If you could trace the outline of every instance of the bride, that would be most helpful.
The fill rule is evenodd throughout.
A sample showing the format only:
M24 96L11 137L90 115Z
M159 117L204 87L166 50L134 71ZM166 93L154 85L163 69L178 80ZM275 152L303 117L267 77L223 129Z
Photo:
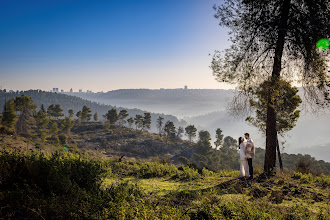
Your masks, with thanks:
M246 154L246 147L244 143L244 139L243 137L239 137L238 142L239 140L240 156L240 177L249 177L249 169Z

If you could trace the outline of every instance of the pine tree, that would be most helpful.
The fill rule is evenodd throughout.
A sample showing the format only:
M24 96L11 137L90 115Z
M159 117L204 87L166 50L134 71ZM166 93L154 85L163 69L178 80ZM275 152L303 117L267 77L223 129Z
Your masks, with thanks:
M223 136L222 131L219 127L216 131L216 141L214 143L217 149L219 146L221 146L223 140L224 134Z
M196 137L196 134L197 130L194 125L190 125L185 128L186 135L187 135L190 142L191 142L194 137Z
M129 125L129 129L130 127L131 129L134 122L134 119L132 117L127 120L127 121Z
M96 111L93 117L94 121L97 122L98 120L98 115Z
M69 117L65 117L65 118L62 123L62 127L64 132L69 136L70 136L70 134L71 130L74 125L74 124L70 118Z
M22 96L17 96L14 101L15 105L15 111L21 112L20 113L16 126L17 133L27 134L28 132L29 125L28 124L28 120L31 115L32 112L35 112L35 110L37 107L37 105L33 102L32 98L24 95L20 95Z
M201 130L199 133L199 141L197 143L197 147L198 153L206 156L211 150L212 148L210 141L211 139L210 133L207 131Z
M53 122L50 127L49 131L51 135L52 135L55 140L58 133L58 129L59 131L58 126L58 125L56 121L53 121Z
M136 127L136 129L141 128L143 125L143 116L141 115L136 115L134 119Z
M124 127L123 126L126 122L125 118L129 116L128 112L126 112L128 111L124 109L120 111L118 116L119 120L120 127Z
M166 136L166 143L168 139L174 140L176 136L175 133L176 135L176 129L173 122L171 121L167 121L165 124L164 129Z
M149 113L144 113L144 115L142 125L142 129L147 130L149 130L151 127L151 114Z
M275 0L271 1L257 0L226 0L218 7L213 7L217 10L215 17L220 20L220 25L230 28L232 47L223 53L218 52L214 55L211 65L214 74L219 82L235 84L239 90L238 95L234 98L231 108L233 113L243 114L244 117L249 112L250 96L254 94L260 85L269 81L266 93L267 106L265 122L266 146L264 166L264 173L269 174L274 171L276 159L276 151L278 144L278 133L277 129L278 117L275 107L276 94L281 91L278 86L283 79L288 82L301 83L306 100L319 108L326 108L329 104L330 79L327 74L328 62L328 52L323 53L317 47L317 41L323 38L328 38L330 31L330 6L329 1L319 0Z
M48 120L46 112L41 109L40 109L35 117L36 123L39 130L40 131L44 130L48 124L49 122L49 120Z
M106 115L106 117L109 122L111 126L114 126L118 120L119 118L117 111L115 108L112 108L111 111L110 109Z
M159 116L157 120L157 124L156 125L159 132L159 135L161 138L163 131L164 128L163 127L164 121L163 123L164 118L160 116Z
M81 120L82 122L89 121L90 121L90 120L92 116L92 114L90 108L86 107L88 106L83 106L83 108L81 112Z
M74 116L74 112L73 109L69 109L68 114L69 114L69 118L72 118Z
M60 117L64 116L63 111L63 110L60 106L60 104L56 104L54 107L53 112L53 116L58 119Z
M2 125L6 127L9 130L13 130L15 126L17 120L17 116L15 113L15 106L14 99L10 99L9 101L5 102L2 119Z

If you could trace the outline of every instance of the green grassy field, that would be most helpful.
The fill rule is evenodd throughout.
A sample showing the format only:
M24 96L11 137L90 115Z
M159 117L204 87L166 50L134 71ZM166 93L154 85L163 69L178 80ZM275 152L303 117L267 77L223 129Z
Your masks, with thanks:
M295 173L281 174L268 178L259 175L251 182L238 178L239 171L222 171L214 172L206 169L198 170L188 166L176 166L170 163L152 162L123 161L104 159L90 159L87 154L82 155L73 153L60 153L46 154L35 151L29 154L2 151L0 155L1 168L0 217L6 219L15 219L23 217L33 219L55 219L59 217L69 219L329 219L330 213L329 205L330 199L330 177L325 175L315 176L308 174Z

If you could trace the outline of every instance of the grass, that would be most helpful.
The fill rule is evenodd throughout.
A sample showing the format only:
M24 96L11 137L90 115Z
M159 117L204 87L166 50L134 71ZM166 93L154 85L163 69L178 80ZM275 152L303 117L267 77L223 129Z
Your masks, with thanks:
M289 174L282 174L269 178L258 176L250 183L238 178L239 171L224 171L214 172L206 170L196 170L187 166L176 167L172 164L157 162L146 162L128 161L120 162L116 160L102 159L98 160L72 153L44 154L37 152L27 155L15 152L1 152L0 156L2 179L1 186L4 190L0 192L1 218L18 218L25 217L34 218L38 215L50 220L58 216L68 219L329 219L330 213L329 207L330 197L328 177L324 175L318 176L297 173Z

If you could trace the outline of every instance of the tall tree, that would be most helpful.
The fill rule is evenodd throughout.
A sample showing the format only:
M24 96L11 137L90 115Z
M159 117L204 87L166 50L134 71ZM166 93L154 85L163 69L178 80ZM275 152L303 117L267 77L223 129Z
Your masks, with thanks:
M83 112L79 111L76 113L77 121L78 119L78 124L80 124L81 120L82 113Z
M211 138L210 133L207 131L201 130L199 133L199 141L197 143L197 151L199 154L206 155L211 151L212 147L210 142Z
M74 116L74 112L73 109L69 109L68 114L69 114L69 118L72 118Z
M49 131L50 133L53 137L55 139L58 133L59 129L58 130L58 125L56 121L53 121L51 125L50 126Z
M49 122L49 120L48 120L46 112L41 109L40 109L35 117L37 127L39 131L39 132L43 132L46 128Z
M133 122L134 124L134 120L131 116L131 118L127 119L128 125L129 123L129 128L132 128Z
M83 106L83 108L81 112L81 120L82 122L89 121L91 120L92 114L90 108L86 106Z
M110 124L110 125L114 126L118 120L119 119L117 111L115 108L110 109L106 114L106 117Z
M151 127L151 113L144 113L144 115L142 125L142 129L147 130L149 130Z
M163 131L164 128L163 127L164 121L163 123L164 119L164 118L160 116L159 116L157 120L157 124L156 125L159 132L159 135L161 138Z
M190 142L191 142L194 137L196 137L196 134L197 130L194 125L190 125L185 128L186 135L187 135Z
M222 131L219 127L216 131L216 136L215 134L216 140L214 143L217 149L220 145L221 146L223 140L224 134L223 136Z
M3 126L5 126L8 130L12 131L13 130L17 120L17 116L15 113L15 106L14 99L10 99L9 101L5 101L4 110L3 110L1 122Z
M54 108L55 110L55 105L54 104L50 104L52 105L48 106L47 110L47 114L50 119L51 116L52 118L55 113L55 112Z
M125 120L129 115L127 111L127 110L124 109L120 111L119 114L119 121L120 127L123 127L126 122L126 120Z
M55 117L57 119L60 117L64 116L63 111L63 110L60 105L61 104L57 104L55 105L53 104L49 106L47 110L47 113L49 117Z
M179 126L176 133L176 138L180 140L182 137L183 132L184 134L184 128L181 126Z
M136 129L141 128L142 128L143 124L143 116L141 115L136 115L134 119L136 127Z
M97 122L98 120L98 115L96 111L93 117L94 121Z
M69 136L70 136L71 130L74 125L74 123L72 121L69 117L65 117L65 118L62 122L62 128L65 133Z
M64 116L63 111L63 110L60 105L61 104L57 104L54 106L53 113L53 117L57 118L58 119L60 117Z
M174 140L176 136L175 133L176 135L176 129L173 122L172 121L168 121L165 123L164 130L164 131L166 135L166 143L168 139Z
M18 120L16 124L16 129L18 133L21 133L26 134L28 130L28 120L31 115L31 114L37 107L37 105L33 102L32 98L24 95L20 95L22 96L17 96L14 101L15 105L15 110L19 112L20 112L20 114Z
M330 28L330 5L328 1L320 0L276 0L272 1L256 0L227 0L221 5L216 7L216 16L220 21L220 25L230 28L231 32L233 45L223 53L218 52L214 55L211 66L218 81L230 83L238 85L239 94L233 99L233 112L246 113L248 109L250 96L254 94L255 89L265 81L269 81L271 86L267 88L266 135L266 147L264 167L265 173L271 173L275 167L277 142L277 114L274 101L279 90L277 86L281 80L300 82L305 91L306 100L323 108L328 105L330 81L327 74L329 51L321 51L316 48L317 41L322 38L329 38Z

